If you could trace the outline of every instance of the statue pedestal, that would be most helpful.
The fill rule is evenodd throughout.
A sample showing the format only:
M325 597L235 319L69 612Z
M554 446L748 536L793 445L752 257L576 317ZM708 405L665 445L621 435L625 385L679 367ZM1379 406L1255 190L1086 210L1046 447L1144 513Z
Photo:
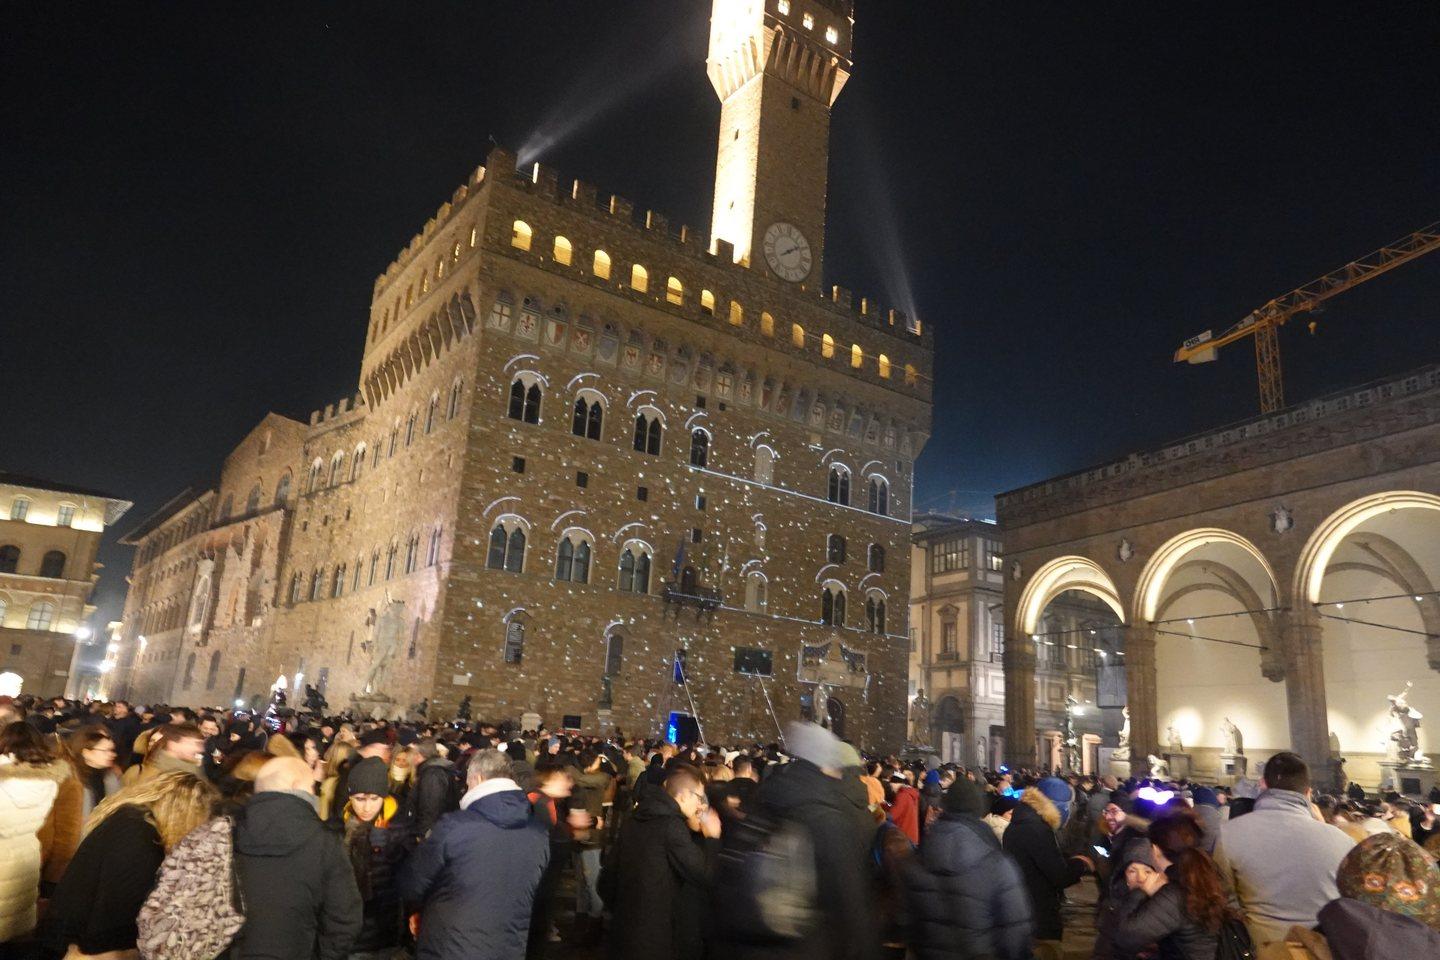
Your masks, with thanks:
M375 719L393 719L398 718L398 710L396 702L393 698L379 693L351 695L352 710L360 716Z
M597 709L596 718L599 733L609 733L613 728L613 711L607 707Z
M1222 753L1220 757L1221 765L1220 773L1222 777L1241 778L1246 776L1248 768L1248 758L1242 754L1226 754Z
M535 731L539 729L541 725L541 717L539 713L532 711L527 711L521 714L520 724L522 731Z
M1128 758L1116 758L1112 756L1108 762L1108 773L1119 780L1124 781L1132 776L1132 761Z
M1167 753L1163 754L1168 764L1171 778L1176 780L1189 778L1191 774L1191 755L1187 753Z
M1393 790L1407 796L1425 801L1429 792L1440 780L1440 770L1430 765L1419 766L1408 764L1401 764L1392 760L1381 761L1382 773L1380 787L1381 792Z

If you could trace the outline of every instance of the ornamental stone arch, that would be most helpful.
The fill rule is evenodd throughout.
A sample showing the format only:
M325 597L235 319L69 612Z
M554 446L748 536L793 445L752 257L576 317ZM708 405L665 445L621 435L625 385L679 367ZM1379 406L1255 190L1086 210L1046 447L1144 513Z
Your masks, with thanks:
M1060 594L1070 590L1077 590L1094 596L1106 604L1123 623L1127 618L1120 594L1109 574L1094 561L1082 556L1070 555L1051 560L1031 575L1021 593L1014 625L1014 640L1033 635L1046 606Z

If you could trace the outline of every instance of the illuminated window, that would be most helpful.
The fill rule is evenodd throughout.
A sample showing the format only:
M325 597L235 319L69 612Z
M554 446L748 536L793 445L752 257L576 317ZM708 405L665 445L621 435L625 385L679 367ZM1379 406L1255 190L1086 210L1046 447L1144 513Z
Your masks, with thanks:
M703 312L713 315L715 307L715 298L712 292L708 290L702 290L700 298L700 307Z
M850 355L850 364L852 368L859 368L862 366L864 357L862 349L858 344L852 344Z
M593 259L592 269L594 276L603 280L608 280L610 277L611 260L608 254L603 250L596 250Z
M782 15L789 15L791 8L790 0L778 0L777 6L778 12Z
M344 456L343 452L336 452L333 456L330 464L328 485L333 486L339 483L343 474Z
M838 31L834 26L826 27L825 35L827 42L831 44L837 44L839 37Z
M76 507L73 505L65 504L60 506L57 514L56 525L62 527L68 527L72 525Z
M54 617L55 605L49 601L37 601L30 606L25 629L46 631L50 629Z
M877 363L880 377L888 379L891 375L891 363L887 355L882 353L878 357Z
M744 320L744 314L743 309L739 303L735 301L731 301L729 311L729 321L731 325L739 326L743 324Z
M822 357L828 359L834 357L835 351L835 343L833 337L827 333L822 336Z
M441 257L436 259L435 268L435 279L438 280L442 279L444 274L444 258Z
M804 28L808 30L813 29L815 22L813 14L806 12L802 17L802 24Z
M907 363L904 368L904 382L908 385L916 385L918 382L918 372L915 366Z
M16 521L22 521L26 519L30 503L29 499L17 497L12 502L10 519Z
M365 444L361 442L357 447L353 455L350 476L352 482L359 479L362 475L367 454L367 448ZM246 512L251 512L248 508Z
M769 312L762 312L760 318L760 332L767 337L774 337L774 318Z
M451 258L452 262L458 262L462 249L462 243L457 240L453 246Z
M473 248L477 247L479 234L478 231L478 226L473 226L469 235L469 246Z
M672 304L679 305L683 304L684 296L683 285L676 277L670 276L667 282L667 301Z
M421 275L421 293L422 295L429 292L430 287L430 278L428 272Z
M405 298L405 305L407 309L412 306L414 302L414 289L413 284L407 287Z
M521 220L515 220L512 227L512 246L518 249L528 251L531 247L532 231L529 225Z
M572 246L569 240L563 236L557 236L554 242L552 256L555 262L565 265L570 265L572 262Z
M791 335L792 345L798 348L803 348L805 344L805 333L804 329L799 323L792 324Z
M632 272L630 280L630 285L633 290L644 293L648 290L648 272L643 266L637 263L632 266Z

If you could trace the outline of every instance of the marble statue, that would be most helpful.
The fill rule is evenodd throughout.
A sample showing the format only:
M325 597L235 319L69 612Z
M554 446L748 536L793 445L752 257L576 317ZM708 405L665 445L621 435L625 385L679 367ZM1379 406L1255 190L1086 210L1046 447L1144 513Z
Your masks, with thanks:
M1227 756L1236 756L1243 755L1243 736L1237 725L1226 716L1221 726L1225 744L1222 753Z
M916 698L912 701L909 718L912 724L912 741L916 743L928 743L930 734L931 718L931 712L930 702L922 689L917 690Z
M1122 708L1123 723L1119 731L1119 745L1111 755L1113 759L1120 759L1127 760L1131 757L1130 736L1130 715L1127 707Z
M1386 696L1390 704L1389 712L1397 725L1389 736L1395 747L1396 758L1402 766L1429 766L1428 759L1419 754L1418 729L1423 715L1408 704L1408 694L1413 686L1413 681L1408 681L1404 689L1397 694Z
M1164 758L1151 754L1148 758L1151 778L1160 779L1164 780L1169 778L1170 774L1169 764Z
M830 725L829 706L829 686L822 683L817 685L813 695L813 707L814 721L817 725L828 729Z
M1184 754L1184 747L1179 731L1172 725L1167 725L1166 734L1167 751L1171 754Z
M383 610L374 620L373 641L371 645L371 665L362 688L368 694L380 693L388 674L390 664L400 648L404 626L403 619L404 602L391 599L387 595L387 603Z

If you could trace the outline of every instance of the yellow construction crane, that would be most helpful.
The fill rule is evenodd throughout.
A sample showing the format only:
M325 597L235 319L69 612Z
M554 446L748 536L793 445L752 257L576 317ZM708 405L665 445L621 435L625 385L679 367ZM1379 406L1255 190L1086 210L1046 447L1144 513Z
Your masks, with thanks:
M1174 356L1174 362L1203 363L1215 360L1218 349L1248 336L1254 335L1261 410L1265 413L1275 412L1284 406L1284 401L1278 331L1291 317L1310 310L1340 293L1432 251L1440 248L1440 222L1436 222L1341 268L1265 304L1219 335L1208 330L1185 341Z

